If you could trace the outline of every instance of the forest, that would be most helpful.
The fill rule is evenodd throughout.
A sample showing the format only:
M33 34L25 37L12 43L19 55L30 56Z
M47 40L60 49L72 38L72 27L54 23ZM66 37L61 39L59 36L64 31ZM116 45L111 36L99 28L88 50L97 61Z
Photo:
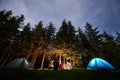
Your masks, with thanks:
M26 54L30 54L38 52L39 54L43 54L44 51L45 50L49 50L54 48L57 49L64 49L69 50L69 55L72 56L75 54L81 55L83 56L84 54L88 56L90 56L90 58L96 57L100 57L108 61L113 65L118 68L120 67L120 32L116 32L115 35L108 34L105 30L102 34L101 32L100 34L99 27L96 27L88 22L87 21L84 27L85 29L84 31L79 27L76 29L74 25L73 26L72 21L67 21L65 18L62 22L58 30L56 30L55 24L51 22L47 25L49 26L44 26L42 21L40 21L33 27L32 28L30 23L29 23L25 25L24 22L25 18L24 15L14 16L13 15L12 11L9 11L3 10L1 11L0 12L0 58L5 54L9 54L13 55L17 54L21 54L25 55ZM43 51L39 53L38 51Z

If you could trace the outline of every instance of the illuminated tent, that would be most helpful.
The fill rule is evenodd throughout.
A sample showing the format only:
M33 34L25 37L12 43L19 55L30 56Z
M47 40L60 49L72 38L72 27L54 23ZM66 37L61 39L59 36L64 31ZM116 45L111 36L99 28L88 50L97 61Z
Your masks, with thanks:
M87 69L95 69L104 70L108 70L112 71L116 69L109 63L103 59L99 58L93 58L88 64Z
M14 69L28 69L30 66L28 62L25 58L17 58L7 64L5 67L5 68Z

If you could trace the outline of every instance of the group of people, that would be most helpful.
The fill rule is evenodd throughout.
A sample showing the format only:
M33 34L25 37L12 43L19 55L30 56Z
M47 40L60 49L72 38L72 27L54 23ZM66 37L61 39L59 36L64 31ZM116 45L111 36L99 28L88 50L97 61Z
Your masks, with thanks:
M52 60L49 65L49 69L59 70L63 70L66 69L71 70L72 68L72 64L71 66L70 60L67 60L65 63L62 59L60 63L59 62L59 61L55 59L54 61Z

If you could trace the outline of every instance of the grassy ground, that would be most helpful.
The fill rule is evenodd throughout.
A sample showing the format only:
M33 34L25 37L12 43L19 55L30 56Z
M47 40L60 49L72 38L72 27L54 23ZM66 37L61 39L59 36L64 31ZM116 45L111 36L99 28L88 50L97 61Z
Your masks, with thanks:
M89 70L83 69L67 70L62 70L64 71L56 70L57 71L53 70L9 70L1 69L0 72L0 80L120 80L120 71L112 71L114 72L106 71L101 71Z

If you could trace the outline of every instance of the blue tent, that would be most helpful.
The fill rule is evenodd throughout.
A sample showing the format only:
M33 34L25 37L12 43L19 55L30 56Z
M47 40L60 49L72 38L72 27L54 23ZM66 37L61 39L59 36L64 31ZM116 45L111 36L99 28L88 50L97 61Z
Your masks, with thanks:
M116 69L109 63L103 59L99 58L93 58L88 64L87 68L90 69L98 69L102 70L100 69L108 70L112 71Z

